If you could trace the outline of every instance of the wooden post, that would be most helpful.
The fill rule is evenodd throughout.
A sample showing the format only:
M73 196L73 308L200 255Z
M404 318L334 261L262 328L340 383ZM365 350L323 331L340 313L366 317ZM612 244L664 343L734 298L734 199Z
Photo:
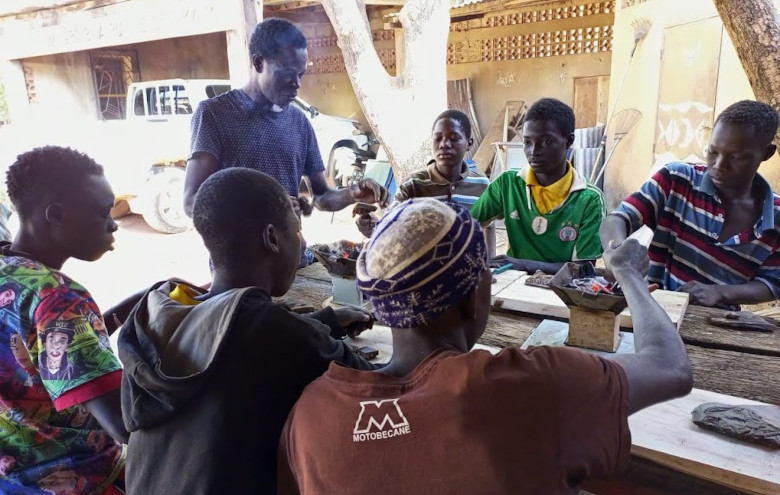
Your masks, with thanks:
M405 49L406 51L405 37L403 28L395 28L394 31L395 55L395 71L396 75L401 74L404 66L406 56Z
M249 78L252 71L249 50L249 42L252 34L258 23L262 21L262 0L228 0L241 3L241 18L237 20L236 28L226 32L228 63L230 78L234 87L243 86Z
M613 352L617 350L620 341L619 330L620 326L618 316L609 311L594 310L575 306L569 306L570 311L569 332L566 344L573 346Z
M735 48L757 100L766 102L780 112L780 52L777 41L780 36L780 13L772 0L713 0ZM780 130L774 141L780 145Z

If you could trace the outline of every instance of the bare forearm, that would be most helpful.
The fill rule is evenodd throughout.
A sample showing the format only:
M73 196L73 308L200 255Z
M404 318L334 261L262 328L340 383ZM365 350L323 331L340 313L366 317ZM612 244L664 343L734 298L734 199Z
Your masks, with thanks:
M88 401L83 404L85 408L116 441L126 444L129 438L129 434L126 429L122 418L120 394L120 390L117 389L104 395Z
M660 305L653 299L648 290L646 282L634 268L624 268L613 272L621 286L628 302L634 324L634 336L635 354L615 355L614 360L623 366L629 379L629 411L632 413L656 403L686 394L692 386L690 365L684 345L676 328Z
M337 190L330 188L321 194L315 196L313 202L314 206L323 211L339 211L355 202L355 200L352 196L349 188Z
M718 290L721 294L721 304L730 305L753 304L758 304L775 300L775 296L766 284L760 281L751 281L743 284L727 285L718 286Z
M149 290L149 288L146 288L133 294L103 313L103 318L109 334L110 335L119 328L114 318L118 319L120 324L125 321L134 307Z
M621 244L626 239L629 234L625 220L615 215L608 215L602 222L599 233L601 242L604 249L608 248L610 240L614 240Z

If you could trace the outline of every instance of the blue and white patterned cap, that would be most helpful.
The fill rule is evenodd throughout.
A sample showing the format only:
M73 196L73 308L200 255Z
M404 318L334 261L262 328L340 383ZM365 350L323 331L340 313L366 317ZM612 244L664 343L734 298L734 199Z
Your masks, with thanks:
M385 214L358 259L357 274L359 288L372 303L376 314L380 320L395 328L408 328L426 325L449 308L458 304L475 289L487 265L487 252L484 234L478 222L472 218L468 210L459 205L430 198L414 198L398 205Z

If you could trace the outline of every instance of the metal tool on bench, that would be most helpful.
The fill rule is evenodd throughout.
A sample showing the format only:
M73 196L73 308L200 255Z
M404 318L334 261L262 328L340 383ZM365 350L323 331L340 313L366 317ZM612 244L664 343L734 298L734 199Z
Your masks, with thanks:
M563 268L550 280L549 288L569 307L570 313L568 338L566 342L569 345L612 352L616 352L620 343L619 322L618 314L622 312L627 306L627 300L621 295L617 295L599 290L583 290L579 288L572 288L572 281L596 276L596 271L591 263L570 263L565 264Z
M357 257L363 245L348 241L338 241L340 242L312 246L312 251L314 255L324 266L332 278L332 303L362 307L365 302L364 298L357 285L356 274L356 263Z

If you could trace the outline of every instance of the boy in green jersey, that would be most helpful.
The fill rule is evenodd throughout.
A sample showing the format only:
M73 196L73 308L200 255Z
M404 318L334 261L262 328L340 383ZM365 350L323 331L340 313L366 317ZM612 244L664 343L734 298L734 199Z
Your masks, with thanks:
M558 100L546 98L538 101L528 110L523 128L523 140L529 165L519 171L511 170L499 176L472 207L471 214L484 225L498 218L504 218L510 247L507 255L495 258L490 262L493 266L511 263L515 269L533 273L539 270L548 273L556 273L567 261L596 260L602 253L598 232L606 211L602 192L578 173L567 160L567 152L574 142L575 117L571 107Z

